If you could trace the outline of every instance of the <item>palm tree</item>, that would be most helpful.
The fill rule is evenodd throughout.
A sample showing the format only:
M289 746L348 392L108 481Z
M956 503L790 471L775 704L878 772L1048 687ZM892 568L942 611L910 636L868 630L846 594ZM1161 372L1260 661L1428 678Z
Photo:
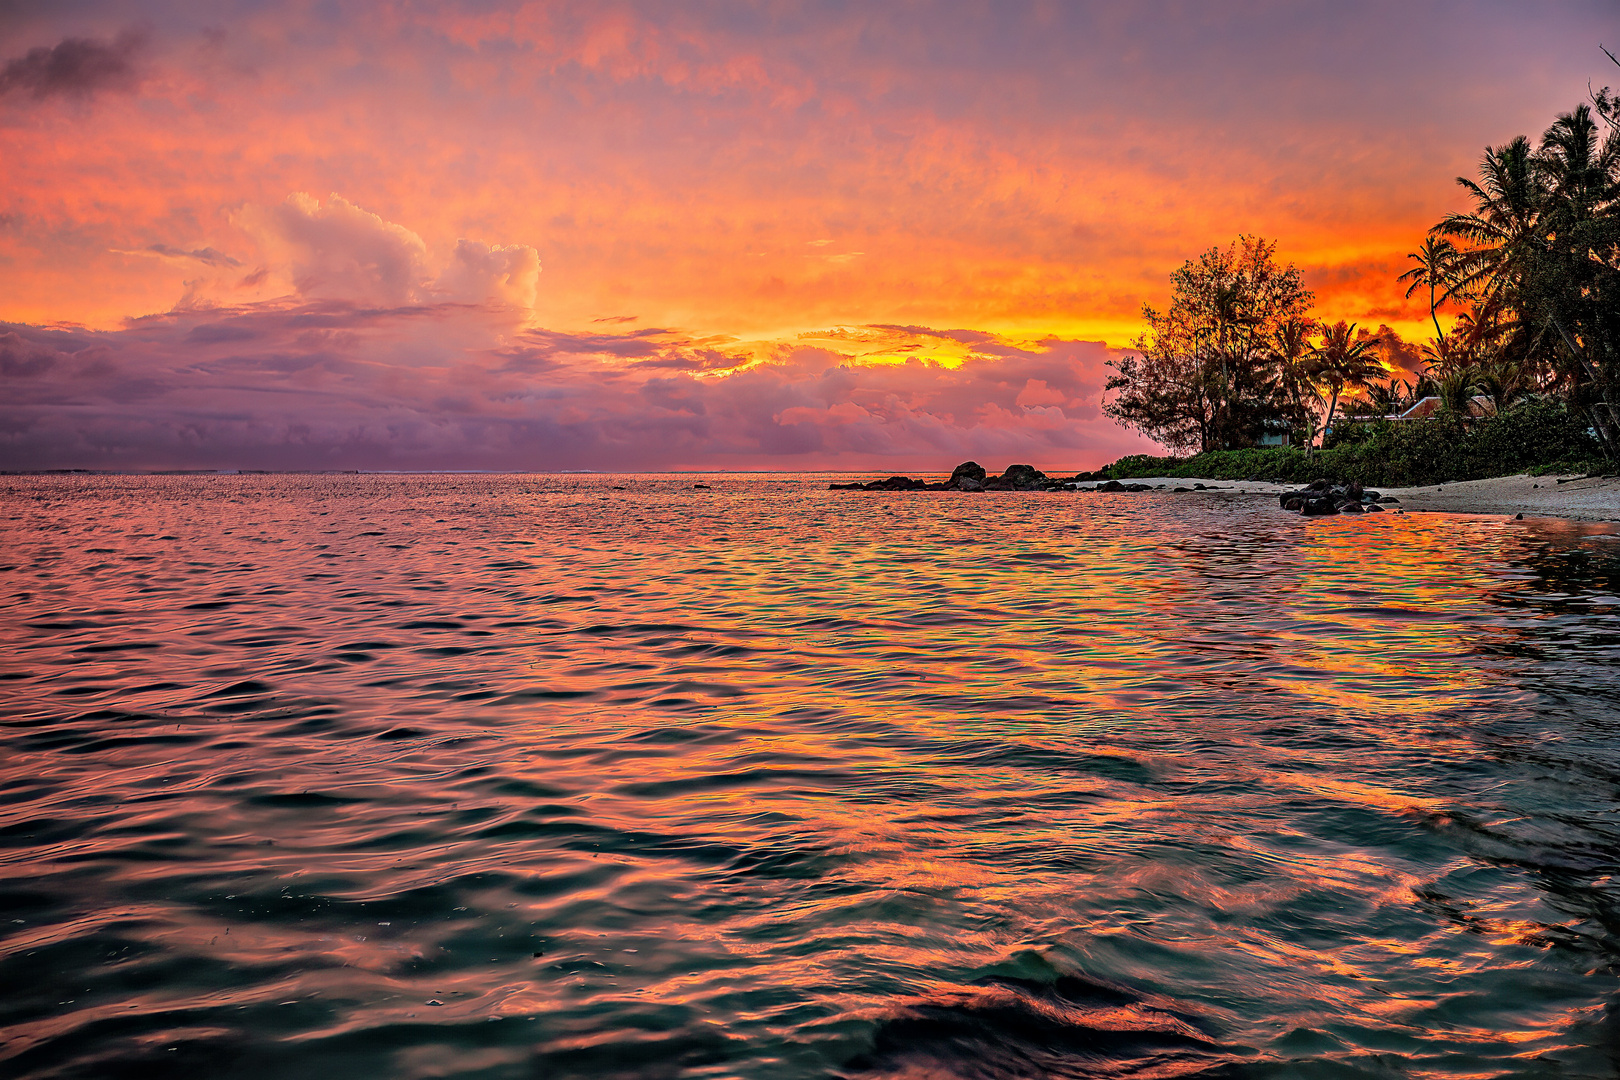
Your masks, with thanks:
M1431 382L1458 371L1474 368L1473 356L1467 347L1466 339L1462 335L1454 334L1423 344L1420 348L1424 358L1424 373Z
M1549 232L1568 241L1581 239L1573 234L1579 225L1593 220L1620 195L1620 131L1611 131L1606 138L1601 137L1587 105L1583 104L1570 113L1560 115L1543 135L1537 158L1546 193L1545 222Z
M1527 393L1530 383L1521 364L1503 359L1499 359L1476 369L1475 388L1489 397L1498 416L1503 414Z
M1311 353L1310 336L1318 329L1315 321L1305 317L1293 317L1285 320L1279 325L1273 337L1272 348L1277 370L1277 386L1291 411L1291 420L1305 425L1307 430L1306 445L1308 455L1315 436L1315 410L1306 407L1306 400L1318 400L1315 363Z
M1440 412L1459 418L1465 417L1477 386L1478 369L1470 366L1456 368L1434 377L1437 395L1440 399Z
M1323 341L1313 349L1311 354L1319 381L1331 394L1323 429L1323 442L1330 430L1340 394L1347 387L1365 387L1372 378L1387 373L1373 352L1377 341L1371 338L1355 339L1355 325L1342 321L1323 328Z
M1620 346L1614 339L1613 308L1620 305L1620 128L1601 138L1588 106L1583 103L1570 113L1561 115L1543 135L1536 161L1543 182L1544 204L1541 221L1544 254L1534 298L1542 318L1553 324L1569 352L1594 381L1609 382L1616 372L1599 372L1604 356Z
M1427 286L1430 294L1430 309L1437 336L1444 336L1436 314L1438 305L1449 299L1454 289L1454 275L1458 252L1450 240L1438 237L1431 232L1417 251L1407 256L1418 264L1399 276L1398 280L1411 281L1404 295L1409 299L1417 289Z
M1620 102L1605 91L1592 97L1609 130L1604 132L1586 103L1556 118L1535 147L1522 136L1503 146L1486 148L1477 180L1457 180L1473 198L1471 211L1448 216L1431 230L1431 237L1453 242L1448 297L1473 303L1472 319L1459 319L1449 343L1436 322L1437 343L1429 352L1443 374L1460 374L1467 367L1483 367L1486 386L1498 384L1507 398L1536 387L1567 386L1573 405L1585 408L1610 457L1620 457L1620 304ZM1427 281L1429 258L1419 257L1419 269L1407 273L1413 289ZM1519 366L1516 379L1509 371L1503 364ZM1436 284L1435 304L1444 300Z
M1534 295L1539 319L1553 328L1571 362L1564 366L1578 401L1584 403L1610 458L1620 457L1620 409L1615 403L1620 387L1620 128L1613 127L1602 137L1587 105L1582 104L1570 113L1561 115L1543 135L1537 160L1546 190L1544 267Z
M1368 405L1377 416L1387 416L1405 411L1415 403L1416 397L1413 385L1409 380L1393 378L1386 382L1373 382L1368 385Z
M1483 353L1501 351L1504 339L1522 327L1513 318L1500 294L1483 299L1459 316L1454 325L1452 335L1462 349L1477 357Z
M1431 232L1464 241L1469 246L1458 249L1451 264L1453 292L1484 299L1526 284L1543 249L1540 219L1544 200L1543 182L1529 140L1522 135L1501 148L1487 147L1480 165L1480 183L1459 176L1456 182L1472 195L1475 206L1471 213L1447 215Z
M1480 369L1476 362L1476 356L1465 333L1454 333L1421 347L1425 357L1425 375L1440 403L1440 413L1461 418L1467 415L1469 404L1477 388Z

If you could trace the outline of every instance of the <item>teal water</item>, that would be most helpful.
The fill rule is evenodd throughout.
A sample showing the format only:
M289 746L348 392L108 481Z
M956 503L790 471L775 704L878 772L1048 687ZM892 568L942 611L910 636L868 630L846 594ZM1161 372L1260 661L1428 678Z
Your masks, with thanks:
M235 476L0 478L0 1072L13 1077L1157 1077L1615 1076L1620 941L1620 538L1610 526L1413 514L1302 520L1263 496L826 492L826 477Z

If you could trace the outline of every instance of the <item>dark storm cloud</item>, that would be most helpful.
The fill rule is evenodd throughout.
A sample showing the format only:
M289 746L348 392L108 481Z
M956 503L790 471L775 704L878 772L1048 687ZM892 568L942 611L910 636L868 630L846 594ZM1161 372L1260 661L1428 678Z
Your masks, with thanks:
M134 91L141 79L136 62L146 43L146 32L129 28L110 43L88 38L67 38L54 46L39 46L7 62L0 70L0 94L15 91L29 93L38 100L54 96L85 97L100 91Z
M242 265L240 261L211 247L206 247L194 250L186 250L162 244L153 244L144 249L147 252L166 257L194 260L210 266L221 267L237 267Z
M0 333L0 376L15 378L26 378L40 375L49 370L56 362L56 351L28 340L15 332Z

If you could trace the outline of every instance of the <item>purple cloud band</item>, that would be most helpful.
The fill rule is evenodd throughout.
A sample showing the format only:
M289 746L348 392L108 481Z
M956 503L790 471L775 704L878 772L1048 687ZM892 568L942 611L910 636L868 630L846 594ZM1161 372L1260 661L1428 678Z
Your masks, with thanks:
M753 353L655 328L610 334L520 328L511 309L448 303L373 308L336 300L153 315L115 331L0 323L0 460L9 469L318 468L661 469L680 467L763 468L946 468L967 457L1084 467L1145 445L1101 416L1097 408L1108 350L1099 343L1053 339L1019 346L980 332L907 327L866 328L891 340L947 338L972 350L957 367L917 359L873 366L817 344L777 344Z

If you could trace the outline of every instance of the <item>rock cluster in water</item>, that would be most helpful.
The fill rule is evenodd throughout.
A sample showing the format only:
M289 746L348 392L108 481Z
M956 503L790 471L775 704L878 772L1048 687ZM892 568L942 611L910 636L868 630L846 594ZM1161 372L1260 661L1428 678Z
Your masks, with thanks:
M1304 489L1282 493L1279 497L1279 503L1284 510L1298 512L1305 516L1321 516L1345 513L1382 512L1382 507L1378 504L1399 502L1393 496L1381 497L1379 492L1365 489L1358 483L1338 485L1326 479L1318 479Z
M1104 479L1102 472L1080 473L1070 477L1053 478L1027 464L1012 464L999 476L988 475L987 470L976 462L969 461L957 466L947 481L932 483L903 476L895 476L867 483L830 483L829 490L899 491L1046 491L1073 490L1078 483ZM1133 489L1145 489L1145 485L1132 485Z

